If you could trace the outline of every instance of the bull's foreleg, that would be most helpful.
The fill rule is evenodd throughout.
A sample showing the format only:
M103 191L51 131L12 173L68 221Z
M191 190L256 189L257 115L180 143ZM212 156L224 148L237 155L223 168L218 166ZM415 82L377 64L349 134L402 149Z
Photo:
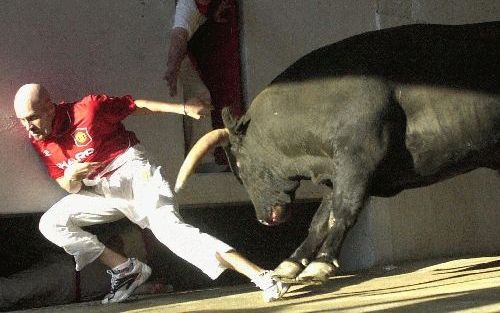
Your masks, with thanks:
M326 281L330 277L334 275L339 266L337 259L340 248L347 231L354 223L363 204L364 200L364 183L357 187L358 191L353 193L351 188L348 194L344 187L340 187L345 190L339 193L334 202L331 218L329 220L329 229L326 237L316 255L316 259L309 264L300 274L297 278L297 281L303 283L320 283Z
M367 162L359 162L354 163L352 159L339 160L336 182L333 185L333 198L330 213L328 220L328 229L321 246L317 252L315 260L310 263L297 277L297 281L303 283L320 283L326 281L330 277L334 275L338 267L337 258L338 254L347 231L356 221L358 214L364 203L366 198L366 188L370 170Z
M391 142L392 133L398 130L388 117L392 110L398 108L391 106L392 97L390 87L376 80L372 81L368 80L365 85L366 89L357 94L350 102L349 109L345 112L359 112L355 119L349 119L346 114L344 122L337 129L333 143L332 197L331 214L328 219L328 229L321 246L317 252L316 259L307 266L296 279L302 282L323 282L335 273L338 266L336 259L347 231L354 224L367 196L367 187L370 178L386 154ZM338 116L338 120L342 120L342 116Z
M328 220L330 215L332 204L332 196L327 194L323 199L312 220L307 237L289 258L281 263L274 271L274 276L279 279L286 282L292 283L296 282L296 278L310 262L312 258L316 256L316 252L323 242L327 233L328 227Z

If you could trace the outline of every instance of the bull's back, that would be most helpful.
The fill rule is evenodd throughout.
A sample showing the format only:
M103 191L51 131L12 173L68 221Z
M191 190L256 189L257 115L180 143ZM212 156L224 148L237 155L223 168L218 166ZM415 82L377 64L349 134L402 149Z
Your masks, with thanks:
M253 102L248 113L252 120L247 134L257 142L253 144L274 148L267 152L280 151L289 156L299 153L324 157L332 155L330 142L338 136L338 130L346 123L352 124L350 129L360 129L356 125L357 112L367 112L366 96L376 100L385 99L386 103L369 107L374 114L386 109L395 109L396 131L405 135L403 144L392 147L395 155L388 156L386 166L382 165L380 178L387 179L389 193L412 186L424 185L478 166L488 166L498 156L500 76L500 22L453 26L437 25L412 25L362 34L317 50L301 58L275 79ZM394 164L400 172L394 172Z
M429 175L454 162L469 157L475 153L480 155L484 151L498 145L500 80L500 21L465 25L409 25L361 34L319 49L301 58L273 81L271 87L286 88L295 85L306 85L312 82L332 82L328 88L318 92L323 95L344 87L335 83L350 77L382 81L392 88L392 98L403 110L406 116L406 147L414 162L410 165L420 175ZM327 112L347 111L357 104L347 101L338 101L339 97L331 97L330 105L336 109ZM292 99L287 105L298 107L304 106L303 98L297 97L297 102ZM359 91L349 90L345 93L351 95L357 92L365 93L364 85L359 83ZM309 105L325 108L324 102L316 102Z
M275 79L272 84L284 84L294 81L303 81L348 75L375 76L395 83L439 86L480 91L499 94L500 60L500 22L461 25L446 25L416 24L369 32L340 41L316 50L301 58Z

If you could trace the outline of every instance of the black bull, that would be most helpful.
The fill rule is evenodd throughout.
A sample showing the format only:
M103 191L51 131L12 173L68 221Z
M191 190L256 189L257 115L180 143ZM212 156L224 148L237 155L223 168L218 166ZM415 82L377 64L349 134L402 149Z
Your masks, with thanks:
M498 170L500 166L499 148L500 122L500 22L451 26L439 25L412 25L361 34L316 50L301 58L280 75L254 99L247 113L236 121L226 109L223 113L225 127L225 149L233 171L244 185L255 208L257 218L263 223L270 225L282 222L301 180L306 178L329 187L312 220L307 237L291 256L276 269L276 275L283 280L305 282L322 282L335 272L337 255L347 230L352 226L369 196L392 196L405 189L425 186L482 167Z

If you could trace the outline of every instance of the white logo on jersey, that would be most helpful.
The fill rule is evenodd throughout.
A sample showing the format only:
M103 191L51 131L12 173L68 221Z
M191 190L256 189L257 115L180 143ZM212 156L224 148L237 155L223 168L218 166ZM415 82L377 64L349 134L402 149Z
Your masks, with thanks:
M50 157L52 155L50 151L46 149L43 151L43 153L46 157Z
M94 153L95 150L93 148L89 148L81 152L79 152L75 154L74 158L67 159L67 160L56 164L59 168L64 170L66 168L77 162L81 162Z

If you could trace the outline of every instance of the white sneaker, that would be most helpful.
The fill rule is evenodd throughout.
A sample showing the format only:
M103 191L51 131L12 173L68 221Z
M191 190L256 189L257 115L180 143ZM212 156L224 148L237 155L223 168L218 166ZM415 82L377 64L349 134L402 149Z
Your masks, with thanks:
M108 270L107 273L111 275L111 291L106 295L102 301L102 304L114 303L123 301L127 299L137 287L143 284L148 279L151 274L151 268L147 265L139 261L134 258L130 258L130 264L127 268L118 271Z
M268 270L258 275L252 282L263 291L263 298L265 302L271 302L280 299L288 290L291 284L284 283L274 279L272 276L273 272Z

